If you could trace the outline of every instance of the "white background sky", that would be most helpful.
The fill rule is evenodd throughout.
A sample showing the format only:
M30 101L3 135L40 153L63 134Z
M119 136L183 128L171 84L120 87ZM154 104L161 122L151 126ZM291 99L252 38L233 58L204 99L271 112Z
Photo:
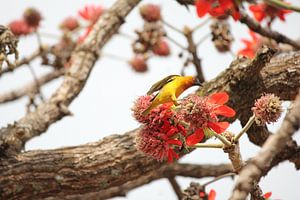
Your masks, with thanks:
M149 72L142 74L138 74L131 70L127 63L107 58L103 58L97 62L84 89L75 101L70 105L70 110L74 113L74 117L66 117L53 125L42 136L32 139L26 146L26 150L39 149L47 149L80 144L96 141L111 134L121 134L137 127L138 123L132 118L130 109L135 98L145 93L152 83L167 75L180 73L183 61L178 58L179 49L171 43L173 56L166 58L152 58L149 63ZM108 7L115 1L107 0L63 0L47 0L42 1L36 0L22 1L18 0L2 1L0 9L1 16L0 24L6 24L13 19L19 18L24 9L30 6L34 6L41 11L44 18L41 28L41 32L59 35L58 25L62 19L70 15L77 16L77 11L87 4L94 3ZM261 186L264 192L273 191L273 199L292 200L300 200L299 184L300 178L300 173L295 170L292 164L286 162L270 172L268 176L261 181ZM192 7L189 12L184 8L177 5L174 0L148 0L141 3L150 2L160 4L162 8L163 17L168 22L179 28L187 24L192 27L204 21L196 17L195 11ZM228 66L232 59L230 54L219 54L214 48L211 42L207 39L198 49L198 54L203 60L202 64L205 76L208 80L214 77ZM176 198L167 180L159 180L134 190L128 194L126 198L132 200L144 199L149 200L155 199L159 200L172 199ZM29 99L25 97L12 103L0 105L0 126L4 126L20 118L26 114L25 106ZM200 149L186 156L179 162L200 163L212 163L216 164L228 162L226 155L220 150L208 150ZM18 88L28 81L33 80L28 68L24 67L15 72L1 77L0 82L0 93L13 88ZM128 58L132 57L131 42L127 39L119 36L115 36L104 49L104 52ZM300 31L298 27L300 18L300 14L289 14L285 24L277 20L273 28L293 38L299 37ZM231 191L233 183L230 179L224 179L209 186L208 189L213 188L217 190L217 200L227 199ZM143 25L136 8L126 20L126 24L122 26L121 31L134 36L133 30ZM242 45L239 38L249 38L246 27L230 20L231 24L234 25L233 34L236 39L233 45L233 51L236 52ZM28 55L37 48L37 43L34 37L27 37L19 42L20 56ZM258 148L248 142L247 137L243 137L241 144L242 157L246 159L256 154ZM43 93L48 97L60 85L62 78L42 88ZM38 74L43 74L50 71L50 67L40 67L40 61L36 61L33 65ZM210 31L207 26L195 33L195 41L199 40ZM169 35L186 46L185 38L167 29ZM177 178L182 188L186 188L192 179L188 178ZM56 43L56 39L43 37L43 42L50 44ZM237 133L240 129L239 123L235 123L229 130ZM193 66L188 66L187 74L194 74ZM278 123L269 128L276 132ZM204 183L211 179L201 179L199 183ZM290 2L300 5L298 0L294 0ZM299 141L299 132L294 138Z

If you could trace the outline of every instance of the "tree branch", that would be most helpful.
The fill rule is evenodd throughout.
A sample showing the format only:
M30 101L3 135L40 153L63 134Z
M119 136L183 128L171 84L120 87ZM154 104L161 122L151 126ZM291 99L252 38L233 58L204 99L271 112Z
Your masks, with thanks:
M232 195L230 199L233 200L243 200L247 198L248 193L252 190L253 182L259 182L259 181L263 174L262 172L270 166L272 161L277 154L282 150L285 145L285 143L291 140L291 136L299 129L300 125L300 93L295 101L293 107L290 111L286 116L280 128L277 133L269 137L258 154L252 159L248 163L242 170L234 188Z
M69 70L66 74L63 82L61 85L48 101L38 107L35 111L28 114L12 125L0 129L0 154L5 155L13 154L20 151L23 147L26 141L46 131L50 125L59 120L70 113L67 108L72 101L81 92L98 57L98 53L106 43L118 30L123 23L125 18L129 13L141 0L118 0L97 22L88 36L81 45L80 44L72 54L72 64Z
M143 154L136 150L134 138L137 130L135 130L122 135L114 135L107 137L100 141L76 147L70 147L54 150L31 151L19 154L16 158L1 159L0 164L0 195L1 199L22 199L35 198L37 199L49 197L62 198L67 199L76 196L91 195L97 191L98 199L107 198L125 193L129 190L138 186L148 183L153 180L165 177L172 177L176 175L183 176L192 176L200 178L204 176L217 176L231 171L231 165L206 165L202 166L196 165L182 164L164 165L143 155Z
M63 69L59 69L61 70L56 70L40 77L35 81L33 81L22 87L17 89L0 94L0 104L10 102L18 99L36 90L36 81L38 82L39 86L41 86L48 83L53 80L58 78L63 75L65 70Z

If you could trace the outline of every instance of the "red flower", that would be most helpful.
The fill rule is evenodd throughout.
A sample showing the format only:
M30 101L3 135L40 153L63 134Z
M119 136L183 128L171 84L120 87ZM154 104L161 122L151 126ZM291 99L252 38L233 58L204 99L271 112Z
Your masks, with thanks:
M242 55L250 58L254 58L255 55L257 50L261 47L262 43L262 38L255 34L255 33L251 31L249 32L252 38L252 41L246 39L242 39L242 42L247 46L239 51L238 50L238 55Z
M263 197L266 199L264 200L268 200L272 195L272 192L268 192L263 195Z
M78 12L81 17L88 21L92 22L93 25L104 12L106 10L101 6L92 5L88 5L86 6Z
M60 25L60 28L67 31L72 31L79 27L79 24L78 20L74 17L70 16L70 17L65 18Z
M271 21L278 17L283 21L285 21L285 15L292 12L293 11L278 8L265 3L258 3L260 4L252 5L249 8L250 10L253 14L256 20L260 22L266 18L269 17Z
M186 98L182 100L180 108L178 112L178 116L184 121L190 125L189 129L195 131L190 135L186 138L186 144L190 146L194 145L199 142L201 142L204 137L204 129L209 128L218 133L222 133L228 128L229 124L228 122L219 122L218 115L228 117L232 117L235 115L235 111L231 108L225 105L224 105L229 99L228 93L223 92L215 93L208 97L201 97L197 95L191 95Z
M145 72L149 69L148 68L146 57L141 54L138 54L134 56L129 62L129 63L134 71L139 72Z
M162 40L160 40L153 46L152 50L154 54L161 56L168 56L170 53L170 48L167 42L166 41L161 39Z
M166 159L171 162L175 159L179 159L177 152L184 142L180 141L185 137L186 133L185 129L180 123L173 110L171 111L172 103L166 103L154 109L145 117L141 114L143 110L141 109L147 106L150 101L149 96L143 96L137 100L133 109L135 117L141 122L145 124L143 128L139 131L137 135L136 140L137 149L159 161L162 161Z
M154 4L145 4L140 7L140 13L143 19L149 22L155 22L159 20L160 20L161 16L161 11L159 6Z
M203 191L200 191L199 193L199 197L203 199L205 199L206 196L207 198L207 200L215 200L216 196L216 191L213 189L211 189L208 195Z
M195 6L196 4L196 8L198 16L201 17L205 16L207 13L214 17L223 17L228 15L229 14L236 20L240 19L240 14L237 6L234 1L235 0L197 0Z
M23 35L27 35L33 32L34 30L34 28L30 27L26 22L26 21L22 19L20 20L15 20L8 24L8 26L14 35L19 36Z

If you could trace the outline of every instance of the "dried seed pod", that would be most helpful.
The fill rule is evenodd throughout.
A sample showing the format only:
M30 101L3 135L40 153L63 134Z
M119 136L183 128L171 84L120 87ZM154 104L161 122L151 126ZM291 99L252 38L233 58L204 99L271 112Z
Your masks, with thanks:
M230 31L230 27L227 21L225 20L215 20L210 27L211 28L212 40L215 46L219 52L226 52L230 50L231 44L234 38L233 37Z

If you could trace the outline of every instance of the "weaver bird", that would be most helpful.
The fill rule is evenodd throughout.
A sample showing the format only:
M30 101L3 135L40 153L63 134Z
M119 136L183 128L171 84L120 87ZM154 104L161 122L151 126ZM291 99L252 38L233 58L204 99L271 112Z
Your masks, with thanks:
M187 89L192 86L197 85L201 86L201 84L198 79L192 76L188 76L170 75L159 81L153 85L147 93L147 95L150 95L157 91L160 91L150 100L151 102L150 106L145 110L143 111L142 115L148 115L151 110L161 104L169 102L173 102L173 104L177 106L178 105L177 98L180 94L181 94Z

